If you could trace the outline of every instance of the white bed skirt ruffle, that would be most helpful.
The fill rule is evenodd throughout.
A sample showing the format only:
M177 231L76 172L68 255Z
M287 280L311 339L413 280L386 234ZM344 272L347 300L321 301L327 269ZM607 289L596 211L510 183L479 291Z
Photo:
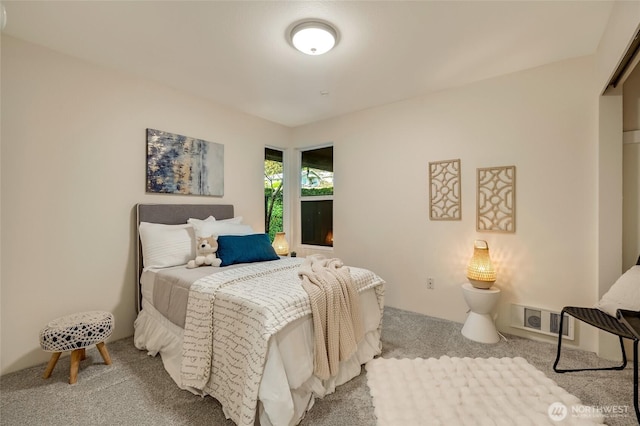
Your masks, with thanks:
M363 318L366 332L363 340L359 343L357 352L349 359L341 362L338 375L325 381L313 376L313 328L310 315L295 321L276 334L270 341L264 372L259 391L259 414L260 424L264 426L290 426L298 424L302 419L306 411L312 407L315 397L322 397L335 391L336 386L343 384L360 374L362 365L381 353L380 331L381 313L377 303L374 288L361 293L363 312ZM180 373L182 358L183 329L174 324L163 316L147 301L143 300L142 308L134 324L134 345L141 350L146 350L151 357L160 354L165 368L178 387L202 396L202 391L181 385ZM287 388L291 392L282 392Z

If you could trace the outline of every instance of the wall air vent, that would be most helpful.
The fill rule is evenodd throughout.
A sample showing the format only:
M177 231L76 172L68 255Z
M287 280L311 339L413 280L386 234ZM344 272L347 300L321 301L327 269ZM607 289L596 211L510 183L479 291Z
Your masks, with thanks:
M560 313L541 308L521 305L516 304L512 304L511 311L511 326L514 327L547 335L557 337L560 324ZM565 314L562 333L564 338L574 341L574 318Z

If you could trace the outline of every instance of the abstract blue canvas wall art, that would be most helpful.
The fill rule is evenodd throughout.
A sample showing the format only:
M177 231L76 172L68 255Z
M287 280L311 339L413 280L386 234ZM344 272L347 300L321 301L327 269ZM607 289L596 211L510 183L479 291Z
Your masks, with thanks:
M224 145L153 129L147 129L147 176L146 191L153 193L166 193L192 195L224 196Z

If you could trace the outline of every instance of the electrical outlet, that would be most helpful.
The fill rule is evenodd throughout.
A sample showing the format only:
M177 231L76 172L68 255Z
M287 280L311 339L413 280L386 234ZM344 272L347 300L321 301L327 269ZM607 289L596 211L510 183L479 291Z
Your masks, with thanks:
M428 277L427 280L427 288L431 290L435 289L434 288L434 279L432 277Z

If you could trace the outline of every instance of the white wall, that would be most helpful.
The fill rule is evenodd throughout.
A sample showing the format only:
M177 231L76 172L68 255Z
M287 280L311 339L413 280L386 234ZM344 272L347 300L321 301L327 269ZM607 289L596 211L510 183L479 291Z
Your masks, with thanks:
M294 129L293 142L297 147L333 141L335 156L334 253L348 263L374 269L388 282L386 301L388 305L460 322L465 320L467 307L461 295L460 284L465 281L465 267L472 253L473 239L487 239L498 274L497 286L502 289L498 323L499 329L516 334L524 333L509 326L509 302L515 302L557 310L568 304L590 305L596 302L596 278L597 218L596 207L597 121L598 101L594 57L585 57L496 78L467 86L384 106ZM481 233L475 231L475 204L476 167L516 165L516 230L515 234ZM450 222L430 221L428 215L428 162L461 158L462 170L462 220ZM435 290L426 290L427 276L435 277ZM583 340L583 347L593 350L595 342Z
M49 320L68 313L97 309L113 311L117 323L112 340L132 335L135 315L135 232L133 206L140 202L230 203L258 230L264 229L263 218L262 168L265 145L287 146L290 129L254 117L235 112L157 84L101 68L3 35L2 39L1 216L2 239L1 300L1 374L43 362L49 357L39 349L38 332ZM145 131L149 127L225 144L225 196L218 198L145 194Z
M130 335L135 314L134 238L133 205L139 202L215 202L232 203L259 230L263 224L262 165L264 145L305 147L333 141L336 155L335 254L351 264L372 268L388 281L387 305L463 322L467 308L459 291L474 238L487 239L498 270L498 285L503 290L498 321L499 329L518 334L523 332L509 327L508 303L524 303L557 310L568 303L590 305L597 299L603 274L615 276L617 261L601 254L617 239L613 237L603 245L599 219L607 212L598 191L617 190L599 179L620 168L621 161L599 162L599 93L631 37L640 6L625 3L616 7L598 55L551 65L344 116L292 130L218 106L149 81L126 76L3 35L1 73L1 192L0 375L47 360L38 345L38 331L48 320L67 313L91 309L110 309L116 316L114 339ZM225 197L218 199L144 194L146 127L156 128L225 144ZM475 168L504 165L517 166L517 229L514 235L475 232ZM431 222L428 218L428 161L462 159L463 209L461 222ZM582 347L593 351L596 340L581 332ZM426 291L426 276L435 277L436 290ZM380 185L371 185L367 177L376 175ZM606 234L617 232L613 224Z
M599 297L607 291L624 270L623 261L623 242L622 238L623 226L623 178L622 174L623 142L622 124L623 120L623 103L622 88L618 87L614 90L609 90L599 99L598 126L598 198L597 202L598 224L598 257L596 263L598 276L597 293ZM640 2L616 1L614 5L606 28L596 52L597 76L596 80L602 94L607 89L610 80L639 29L640 19ZM606 358L619 357L618 340L609 333L599 332L597 354Z
M640 131L635 131L636 137L634 142L627 143L623 145L623 265L623 269L629 268L630 266L635 264L640 254Z
M622 235L623 245L623 270L636 263L640 252L640 69L636 68L624 83L623 90L623 130L625 131L623 149L623 231Z

